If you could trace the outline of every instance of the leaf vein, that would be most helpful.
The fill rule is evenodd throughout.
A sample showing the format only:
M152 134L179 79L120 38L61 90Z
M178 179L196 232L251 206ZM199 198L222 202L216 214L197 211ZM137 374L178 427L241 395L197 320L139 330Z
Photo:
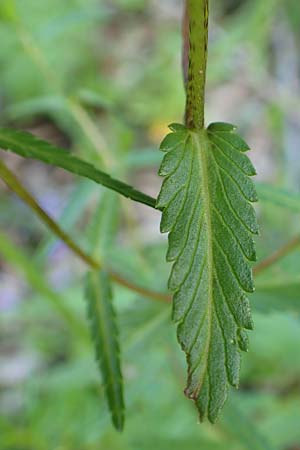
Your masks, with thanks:
M219 169L219 166L216 164L218 170L217 171L218 176L221 187L224 195L224 199L227 200L227 203L230 208L231 212L232 212L239 222L243 224L247 231L253 234L253 233L249 226L248 225L240 216L235 210L228 195L227 190L223 181L223 179Z

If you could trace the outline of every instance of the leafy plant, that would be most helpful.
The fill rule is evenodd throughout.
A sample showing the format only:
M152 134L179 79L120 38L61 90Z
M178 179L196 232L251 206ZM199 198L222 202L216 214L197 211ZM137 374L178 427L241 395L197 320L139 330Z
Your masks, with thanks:
M256 172L245 153L250 148L238 135L233 125L220 122L205 127L204 113L208 30L208 0L186 0L187 34L185 38L187 51L185 124L171 124L171 132L162 142L161 149L165 154L159 172L164 180L157 200L98 169L98 162L94 165L28 133L5 128L0 129L0 146L23 157L41 161L93 181L137 202L162 211L161 231L169 234L168 261L173 262L168 288L173 294L173 317L178 326L178 340L186 354L188 365L188 380L185 394L196 402L201 420L207 417L211 422L215 421L225 401L229 384L237 387L239 383L240 350L246 351L249 343L244 329L253 329L249 303L246 294L253 291L252 271L249 262L255 261L255 250L252 235L259 232L252 203L258 199L251 178ZM133 293L165 302L172 300L169 293L155 291L126 278L113 268L108 258L88 254L68 233L49 216L5 164L0 160L0 176L9 187L28 204L49 229L92 269L87 278L86 293L91 328L109 407L115 427L119 430L123 429L124 415L123 389L117 327L112 303L111 280ZM68 111L98 149L100 139L84 109L73 99L62 99L63 95L52 71L48 69L34 42L14 17L13 3L6 3L5 14L16 27L24 47L52 84L51 88L58 91L57 104ZM74 331L86 339L85 329L78 323L77 316L70 313L62 298L44 282L35 263L26 263L26 256L9 242L4 235L0 234L1 252L19 268L25 267L24 275L32 285L53 304L58 305L61 315ZM265 186L259 185L259 193L268 200L299 212L299 197L286 200L286 193L272 191L272 196ZM256 275L300 244L298 236L273 255L254 268ZM25 108L45 108L48 100L44 98L29 105L19 105L19 111ZM150 329L165 319L166 311L151 318ZM96 96L85 95L92 104L104 103ZM295 309L294 293L292 288L292 309ZM267 285L266 295L275 288ZM298 285L294 280L289 285L296 289ZM174 444L171 438L167 445Z

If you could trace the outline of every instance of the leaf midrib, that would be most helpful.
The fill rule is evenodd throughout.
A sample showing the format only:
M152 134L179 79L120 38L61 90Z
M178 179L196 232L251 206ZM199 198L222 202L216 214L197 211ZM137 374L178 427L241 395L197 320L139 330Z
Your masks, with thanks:
M210 345L211 345L212 329L211 325L212 321L213 291L213 238L211 212L211 201L209 189L209 180L207 155L206 150L209 145L204 129L194 133L194 138L196 150L199 161L199 166L202 172L201 182L202 184L202 195L207 228L207 257L208 279L208 301L207 306L208 314L207 312L208 328L208 339L205 352L205 367L202 378L199 382L197 391L200 392L202 387L205 375L208 370L208 361Z

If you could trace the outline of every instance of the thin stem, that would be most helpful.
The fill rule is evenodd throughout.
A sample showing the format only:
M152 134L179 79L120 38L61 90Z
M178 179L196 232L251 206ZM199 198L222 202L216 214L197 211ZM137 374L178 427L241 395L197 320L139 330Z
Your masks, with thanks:
M112 165L113 161L112 154L108 150L104 139L98 128L90 117L86 110L84 109L76 99L70 98L72 99L68 99L67 104L72 115L74 119L82 130L91 143L98 153L99 157L103 159L102 163L103 163L105 167Z
M47 83L56 93L65 98L65 94L60 81L55 72L49 64L42 51L33 38L29 31L16 19L14 20L16 32L25 51L25 52L35 64ZM65 103L71 116L75 120L85 136L88 138L96 152L97 157L99 157L101 162L107 165L112 159L108 151L102 135L91 119L88 114L74 98L68 98Z
M287 255L298 247L300 246L300 236L296 236L289 241L271 255L262 261L254 267L253 271L254 275L258 276L260 274L271 266L275 264L277 262L282 258Z
M48 84L50 86L59 94L62 95L62 88L54 70L50 67L39 48L32 37L23 26L18 19L15 18L14 22L16 33L25 51L31 59L39 69L45 80Z
M108 272L111 278L117 283L123 286L148 298L164 302L171 302L172 298L172 296L168 294L155 291L138 286L135 284L130 282L111 270L108 271Z
M186 103L186 114L185 121L187 127L192 128L200 129L204 128L205 85L206 81L207 54L208 38L208 29L209 7L208 0L186 0L186 20L188 21L189 43L188 48L189 60L188 77L186 87L187 94Z
M183 19L182 28L182 67L183 77L185 89L187 88L188 77L189 65L189 26L188 7L187 2L186 0L184 7Z
M66 244L68 248L90 267L97 270L103 267L101 262L84 252L73 240L68 234L64 232L60 226L45 212L34 198L20 182L4 163L0 159L0 176L10 189L18 195L35 213L49 228L54 234ZM271 255L254 267L253 270L254 275L257 276L291 252L300 246L300 236L296 236ZM148 298L165 302L170 302L172 299L171 295L154 291L146 288L141 287L125 279L120 275L112 270L108 269L107 270L112 280L123 286Z
M24 254L23 250L18 246L14 245L10 240L8 236L0 230L0 255L4 257L6 261L18 271L22 272L29 285L31 285L33 289L43 295L43 296L57 311L60 315L71 328L74 331L75 335L79 335L86 340L88 337L88 333L86 328L79 318L77 316L68 306L61 295L50 287L48 283L41 274L39 266L34 261L30 261L27 254Z
M103 268L102 263L83 251L73 240L42 208L30 193L4 163L4 162L0 160L0 176L10 189L18 195L34 212L58 238L62 240L66 244L68 248L90 267L97 270ZM110 276L115 282L121 285L146 297L152 298L156 300L166 301L170 301L170 296L141 287L125 279L120 275L111 270L107 269Z
M68 234L63 231L60 227L41 207L34 198L20 182L17 178L4 163L4 162L0 160L0 176L10 189L16 193L40 218L51 230L55 234L75 253L84 261L89 265L95 268L98 268L98 264L90 258L90 256L84 253L84 251L72 240Z

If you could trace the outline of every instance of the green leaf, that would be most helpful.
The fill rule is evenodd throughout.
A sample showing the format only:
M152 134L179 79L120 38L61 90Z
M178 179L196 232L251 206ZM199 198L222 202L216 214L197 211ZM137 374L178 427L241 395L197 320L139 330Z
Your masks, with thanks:
M5 150L11 151L23 157L35 159L54 166L62 168L72 173L92 180L95 182L113 190L126 197L154 208L155 206L155 199L118 180L114 179L104 172L97 169L92 165L76 157L65 151L37 138L31 134L26 132L2 128L0 131L0 146Z
M120 362L120 353L118 339L118 331L115 319L115 314L112 303L112 294L109 279L106 273L102 271L100 272L93 271L88 274L86 284L86 297L88 304L88 316L90 320L92 334L95 344L96 355L102 376L108 403L111 413L113 423L117 430L122 431L124 424L124 414L123 383Z
M163 209L160 232L169 232L169 245L166 259L173 263L168 287L174 292L173 305L173 317L178 326L178 339L186 354L188 366L188 378L185 394L195 401L202 421L206 416L213 423L226 400L228 385L239 386L240 349L246 350L247 342L244 329L253 329L249 303L245 293L254 291L251 270L247 261L254 261L256 257L252 235L259 233L254 209L250 203L257 200L255 189L249 177L256 173L245 153L249 148L235 132L235 126L222 123L216 123L203 130L193 131L177 125L169 127L174 131L167 135L161 145L161 150L166 152L158 174L165 177L156 206Z

